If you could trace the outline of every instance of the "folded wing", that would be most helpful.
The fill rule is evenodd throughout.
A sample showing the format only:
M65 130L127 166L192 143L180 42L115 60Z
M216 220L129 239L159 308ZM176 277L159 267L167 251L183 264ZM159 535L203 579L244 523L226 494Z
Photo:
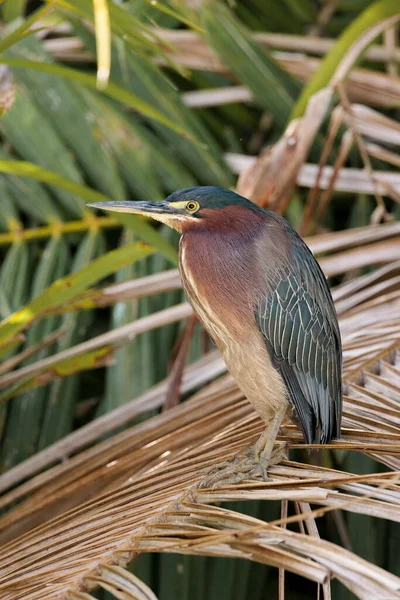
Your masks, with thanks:
M342 394L341 381L342 357L340 335L336 314L329 288L323 273L307 246L296 236L290 265L276 270L268 284L268 289L255 308L255 316L258 326L264 337L273 364L279 371L287 387L290 400L295 409L307 443L328 443L331 439L340 437L340 428L342 408Z

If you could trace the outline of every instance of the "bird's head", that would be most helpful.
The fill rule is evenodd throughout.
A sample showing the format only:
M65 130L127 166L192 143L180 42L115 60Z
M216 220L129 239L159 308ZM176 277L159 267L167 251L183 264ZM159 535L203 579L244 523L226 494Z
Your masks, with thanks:
M88 206L116 212L126 212L146 216L162 222L182 233L194 228L204 228L211 229L222 225L226 228L233 227L236 222L248 223L256 213L262 211L258 206L241 196L227 189L211 186L205 186L178 190L162 201L122 201L100 202L88 204Z

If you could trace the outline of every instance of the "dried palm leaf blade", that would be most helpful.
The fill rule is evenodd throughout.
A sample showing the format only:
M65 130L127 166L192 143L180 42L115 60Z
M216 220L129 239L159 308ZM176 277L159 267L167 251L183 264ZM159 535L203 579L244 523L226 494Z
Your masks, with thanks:
M331 446L367 453L394 471L361 476L325 468L287 461L271 469L271 482L253 480L237 486L211 490L197 489L205 469L218 461L225 459L256 438L262 428L261 422L228 375L212 383L184 404L102 442L47 472L31 496L1 518L2 542L9 540L0 551L1 591L4 599L40 598L44 584L50 598L64 597L72 590L88 591L102 582L97 570L113 564L124 566L140 552L157 551L244 557L302 574L315 581L326 582L328 561L332 573L361 598L366 598L367 588L374 590L376 597L400 597L400 580L336 546L322 540L309 540L305 534L284 530L225 509L206 506L207 503L241 499L284 499L321 505L318 514L337 509L399 521L400 488L398 484L400 473L400 353L394 349L400 347L400 322L390 317L394 305L398 311L399 295L376 304L368 300L343 316L344 376L346 390L342 439ZM291 447L302 446L301 434L293 424L286 424L279 439L287 439ZM7 501L16 499L13 491Z

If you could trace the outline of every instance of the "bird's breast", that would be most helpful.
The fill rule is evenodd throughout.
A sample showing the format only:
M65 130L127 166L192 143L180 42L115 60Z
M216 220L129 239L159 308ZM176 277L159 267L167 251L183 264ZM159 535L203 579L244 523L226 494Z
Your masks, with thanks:
M240 244L232 245L228 241L205 235L190 236L185 235L181 237L180 250L180 270L183 283L186 293L194 309L205 327L218 345L227 344L229 340L241 338L248 334L249 325L254 327L254 315L253 308L255 300L256 283L253 276L252 253L251 243L240 248Z
M214 244L192 246L193 242L183 237L180 246L180 271L184 287L189 300L202 323L217 345L222 354L230 372L245 395L263 419L268 422L283 403L287 403L285 388L280 376L272 365L261 333L257 326L254 315L255 294L257 290L257 283L253 269L253 259L251 246L241 250L240 257L236 256L234 261L228 258L226 249L218 252Z

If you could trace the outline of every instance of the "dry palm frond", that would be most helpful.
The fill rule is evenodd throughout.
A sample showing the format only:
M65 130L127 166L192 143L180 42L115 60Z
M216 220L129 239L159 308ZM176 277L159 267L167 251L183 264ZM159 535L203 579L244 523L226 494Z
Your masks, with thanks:
M398 288L378 297L372 287L387 283L391 291L394 267L377 270L373 283L363 276L356 285L359 292L370 287L371 292L341 314L344 349L344 377L346 384L343 436L332 448L364 452L390 467L392 472L359 476L330 469L287 461L271 469L271 482L254 481L216 490L197 489L206 468L230 456L255 439L263 425L228 376L216 381L194 396L190 401L104 441L22 485L3 497L3 506L19 498L25 500L1 518L3 548L0 555L2 597L12 600L19 598L40 598L45 583L49 598L79 598L72 591L88 593L93 586L100 585L116 593L117 587L109 578L118 574L122 586L129 586L129 574L110 569L110 565L124 566L139 553L153 551L244 557L299 573L319 583L326 583L333 574L361 598L367 598L367 590L373 590L376 598L400 597L400 580L330 543L259 521L225 509L207 506L211 502L244 499L281 499L321 505L314 516L338 509L399 521L400 488L398 484L400 473L400 354L394 349L400 346L400 321L392 316L399 313L400 299ZM281 434L291 447L302 447L300 432L288 423ZM336 294L343 302L352 296L351 283L338 287ZM159 390L158 406L162 402L168 387ZM309 518L306 513L288 519L298 521ZM221 360L214 354L211 361Z
M229 74L229 69L223 64L215 53L199 35L193 32L181 31L158 30L160 37L173 44L173 49L166 50L166 54L176 63L186 68ZM375 71L364 69L353 69L349 76L348 87L349 98L356 102L367 102L380 107L390 107L397 102L399 91L399 81L388 74L379 73ZM320 66L321 61L316 58L299 53L300 48L288 47L288 44L281 44L282 50L295 50L295 52L274 52L273 55L280 65L292 75L304 82L308 81ZM270 34L256 34L255 39L259 42L268 44L267 40ZM304 48L305 52L314 52L311 48L312 38L307 43L303 37L302 44L310 44L309 48ZM381 55L383 59L380 47L375 47L375 56ZM156 58L157 62L162 65L166 64L164 58ZM385 59L389 58L389 54L385 50Z
M310 35L305 36L280 33L255 32L252 37L261 45L278 50L322 56L331 50L334 44L334 40L330 38L318 37ZM189 30L167 29L156 28L156 35L184 53L194 50L198 45L199 38L196 33ZM79 52L85 49L84 43L79 37L64 37L48 38L43 41L47 50L55 56L62 59L62 52ZM400 51L396 48L390 51L385 46L379 45L372 45L365 51L365 57L371 62L384 62L393 58L400 63ZM72 28L65 22L53 28L52 33L60 35L70 33ZM95 55L91 54L92 60Z
M287 209L288 199L294 184L311 188L304 213L301 234L308 233L312 216L315 223L320 223L334 190L374 195L377 206L371 217L371 222L389 221L394 218L387 210L383 196L387 197L400 204L400 179L397 173L373 169L371 158L379 158L393 165L400 165L400 156L396 151L384 149L387 144L396 147L400 144L399 127L395 121L363 105L351 104L342 82L338 80L336 84L341 101L332 112L327 139L318 165L304 163L309 150L325 116L333 90L332 86L321 90L311 98L304 116L291 122L279 142L265 151L258 158L228 153L225 157L232 169L240 175L238 186L239 192L259 203L282 213ZM399 239L392 244L382 244L376 255L376 263L394 261L399 254ZM364 166L363 169L344 168L345 163L353 146L357 147ZM333 167L326 165L341 125L348 127L341 139L339 150ZM323 191L317 204L319 190ZM362 259L358 266L364 264Z
M334 183L333 189L337 191L352 193L359 193L374 194L374 188L364 170L353 168L341 168L338 172L337 177ZM239 174L246 169L254 165L256 161L256 157L240 154L230 153L225 154L227 162L235 173ZM301 168L297 178L297 184L303 187L312 188L316 184L318 173L318 166L310 163L305 163ZM400 177L397 173L390 171L377 171L378 176L383 182L387 181L391 188L400 194ZM333 173L333 167L326 166L321 170L321 174L317 184L319 189L327 189ZM388 188L380 181L378 187L379 191L384 195Z
M348 92L350 99L354 102L368 103L379 108L391 108L398 100L400 89L400 84L398 80L381 73L364 69L355 69L350 76L348 86ZM182 97L185 104L192 107L218 106L219 105L239 102L250 103L254 101L254 94L245 86L233 85L225 88L211 88L182 93ZM319 62L313 59L296 56L281 56L278 61L293 75L306 83L319 67ZM184 64L188 61L187 57L181 60ZM199 64L195 63L196 67L200 68ZM204 68L210 65L206 63Z
M290 201L291 193L296 183L299 171L306 159L313 142L327 111L333 92L332 88L324 88L311 97L303 117L291 121L278 142L259 156L253 165L248 166L240 175L237 185L237 192L263 206L267 206L273 210L282 214L285 212Z
M318 69L322 61L310 55L323 55L333 46L333 40L314 37L263 33L256 33L253 37L260 44L277 50L271 54L289 73L303 82L307 82ZM168 60L172 60L177 65L194 70L212 71L229 74L229 70L201 37L197 33L186 30L178 30L156 29L156 33L159 41L165 40L166 44L164 57L155 57L158 64L168 66ZM355 102L363 102L379 107L391 107L396 104L399 94L399 81L390 72L386 74L366 69L354 69L349 76L348 91L350 99ZM202 90L183 95L184 101L190 106L214 106L226 102L248 102L252 100L252 94L247 88L235 87L231 89ZM55 58L69 62L94 61L94 55L88 52L79 38L74 37L46 39L44 46ZM381 46L374 46L365 51L366 58L373 61L388 61L399 60L399 52L395 47L393 51Z

